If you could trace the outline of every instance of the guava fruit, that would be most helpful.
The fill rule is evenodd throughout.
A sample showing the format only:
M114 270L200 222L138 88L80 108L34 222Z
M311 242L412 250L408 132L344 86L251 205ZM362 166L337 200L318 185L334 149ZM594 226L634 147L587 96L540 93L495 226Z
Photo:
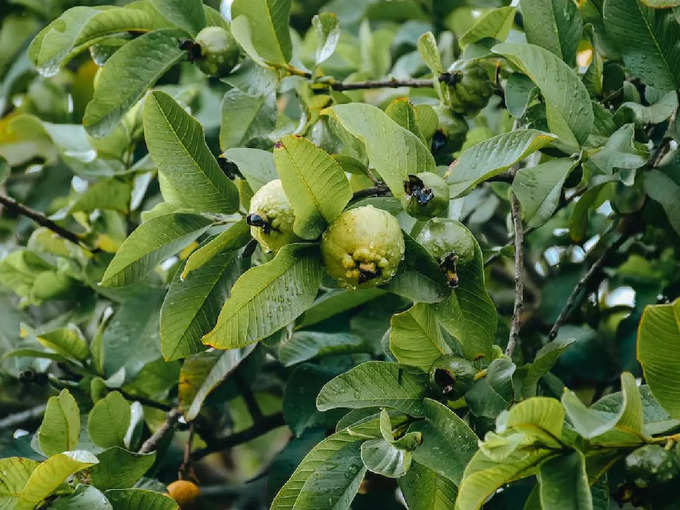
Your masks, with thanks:
M238 62L240 54L240 50L236 41L229 31L221 27L214 26L210 26L201 30L195 38L194 43L201 51L196 50L192 46L191 53L200 70L207 75L219 77L228 75Z
M409 215L419 219L427 219L437 216L447 216L449 207L449 188L443 178L436 174L429 172L424 172L408 176L408 180L404 182L404 189L406 194L402 199L402 205Z
M246 220L250 227L251 234L266 252L276 252L283 246L299 239L294 233L293 228L295 217L292 207L285 194L280 180L276 179L267 183L257 190L251 199L249 210Z

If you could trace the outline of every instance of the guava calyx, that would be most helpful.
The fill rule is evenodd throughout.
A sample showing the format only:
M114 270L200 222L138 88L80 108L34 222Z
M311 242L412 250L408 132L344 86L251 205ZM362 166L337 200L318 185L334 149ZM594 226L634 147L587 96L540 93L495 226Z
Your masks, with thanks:
M267 183L257 190L251 199L249 213L246 217L246 221L250 228L251 235L256 239L265 252L276 252L284 245L299 240L293 230L295 218L294 211L285 194L280 180L276 179Z
M421 178L416 175L410 174L407 181L404 182L404 189L407 195L409 195L415 199L420 206L424 206L434 198L434 194L431 188L427 187L426 186Z
M433 363L429 371L430 385L435 392L452 400L456 400L461 397L471 388L475 381L478 371L470 360L454 355L447 355L439 358Z
M402 204L405 210L412 216L421 219L428 219L435 216L447 216L449 205L449 188L443 178L436 174L431 172L424 172L413 175L412 173L404 183L404 187L405 195L402 200Z
M459 283L459 277L457 273L457 265L458 257L455 252L451 252L446 255L439 261L439 265L440 269L444 275L449 286L449 287L454 288L458 287Z

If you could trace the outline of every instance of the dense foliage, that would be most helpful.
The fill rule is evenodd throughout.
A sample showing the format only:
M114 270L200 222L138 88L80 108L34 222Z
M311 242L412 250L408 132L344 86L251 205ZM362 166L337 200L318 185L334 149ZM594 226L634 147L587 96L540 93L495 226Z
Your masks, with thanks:
M680 499L680 176L678 97L680 85L680 0L462 0L110 0L5 0L0 11L0 509L87 509L268 508L275 510L369 509L456 510L490 509L603 510L614 508L675 509Z

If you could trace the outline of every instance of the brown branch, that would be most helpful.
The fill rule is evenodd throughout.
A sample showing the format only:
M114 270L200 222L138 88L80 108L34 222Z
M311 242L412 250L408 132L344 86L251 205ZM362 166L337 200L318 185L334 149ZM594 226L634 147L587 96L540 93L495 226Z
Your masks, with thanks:
M196 461L212 453L223 450L228 449L256 438L272 430L285 425L285 421L282 413L279 413L266 416L249 428L242 431L223 438L218 438L208 442L208 447L200 450L195 450L191 455L191 460Z
M38 224L49 229L63 238L68 240L76 244L89 251L93 251L82 244L82 241L79 235L59 225L40 212L32 209L18 202L10 197L4 195L0 195L0 203L4 205L8 210L20 215L26 216Z
M524 303L524 283L523 278L524 256L524 231L521 218L521 208L520 203L514 192L511 191L511 215L513 224L514 238L514 300L513 313L508 342L505 352L506 356L511 358L517 343L521 326L521 314ZM512 174L516 173L518 168L517 166L512 169Z
M620 247L627 238L627 234L623 233L608 247L607 247L586 273L577 283L573 289L559 315L552 326L548 336L550 340L554 339L557 335L559 330L573 311L580 303L583 297L583 290L590 287L609 257ZM600 242L602 242L607 234L613 227L613 226L604 233Z
M158 430L154 433L144 442L139 450L139 453L148 453L155 450L157 447L159 442L163 440L167 434L171 433L181 416L181 414L178 409L171 409L168 413L165 421Z
M12 414L7 416L0 421L0 430L10 429L41 418L45 411L46 405L42 404L27 410Z
M254 423L260 422L263 417L260 407L252 391L244 377L236 372L234 379L238 389L245 402L247 408L252 418Z

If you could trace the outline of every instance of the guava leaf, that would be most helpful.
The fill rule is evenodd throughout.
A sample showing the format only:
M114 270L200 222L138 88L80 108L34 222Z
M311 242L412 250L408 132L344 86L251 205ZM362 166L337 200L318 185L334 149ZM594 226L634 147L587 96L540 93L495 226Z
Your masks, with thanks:
M66 451L75 450L80 436L80 412L76 400L67 389L63 389L58 396L53 396L49 398L38 434L38 438L41 450L48 456Z

